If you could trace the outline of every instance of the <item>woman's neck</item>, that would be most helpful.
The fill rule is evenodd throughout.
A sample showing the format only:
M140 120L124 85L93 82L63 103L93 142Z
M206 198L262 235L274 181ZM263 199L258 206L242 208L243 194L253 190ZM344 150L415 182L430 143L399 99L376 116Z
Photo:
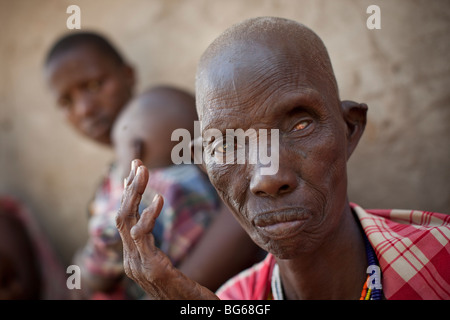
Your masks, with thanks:
M334 299L359 299L366 276L367 260L365 250L365 246L359 224L355 219L349 206L347 206L344 213L342 222L332 235L313 253L310 252L296 258L283 260L277 259L284 291L285 299L323 300Z

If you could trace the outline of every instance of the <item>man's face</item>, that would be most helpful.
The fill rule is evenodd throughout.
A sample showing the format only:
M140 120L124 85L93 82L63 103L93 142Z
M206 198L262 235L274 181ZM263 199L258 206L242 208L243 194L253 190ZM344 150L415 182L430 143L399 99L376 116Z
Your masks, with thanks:
M316 73L314 67L301 61L301 57L291 54L274 52L270 49L258 47L254 52L231 57L226 54L215 60L216 65L203 73L198 82L198 95L201 111L202 131L215 127L225 133L226 129L270 129L279 129L279 171L272 175L261 175L260 164L218 164L215 158L219 149L213 141L205 144L206 170L211 181L243 227L258 245L280 258L291 258L299 253L313 250L326 240L340 222L346 199L346 167L347 155L346 124L343 118L337 93L323 74Z
M134 83L133 71L129 67L117 64L94 49L88 46L81 46L76 49L58 56L52 60L46 69L46 73L49 85L68 122L84 135L101 143L110 144L110 134L113 122L122 108L130 98Z

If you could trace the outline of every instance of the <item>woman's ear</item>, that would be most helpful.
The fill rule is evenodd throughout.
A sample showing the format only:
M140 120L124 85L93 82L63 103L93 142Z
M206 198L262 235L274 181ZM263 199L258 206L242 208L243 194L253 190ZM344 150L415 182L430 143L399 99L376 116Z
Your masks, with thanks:
M347 125L347 143L347 160L348 160L356 147L364 131L366 125L368 108L367 104L363 103L357 103L353 101L345 100L341 102L341 106L343 111L344 119Z
M203 150L202 137L200 136L196 138L195 138L190 141L191 157L192 163L197 164L201 171L205 173L206 175L206 169L204 165L203 156Z

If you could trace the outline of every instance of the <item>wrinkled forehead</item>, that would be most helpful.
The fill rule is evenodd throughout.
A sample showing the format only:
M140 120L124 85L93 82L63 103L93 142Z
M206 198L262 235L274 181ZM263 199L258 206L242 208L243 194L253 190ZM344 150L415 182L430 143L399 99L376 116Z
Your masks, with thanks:
M332 93L337 94L337 89L333 73L324 63L304 50L297 50L289 44L273 46L267 43L260 43L236 42L207 61L200 64L196 82L197 98L197 110L204 125L213 120L218 115L225 116L232 100L234 109L248 114L246 107L256 101L264 101L274 96L274 93L291 92L298 90L309 91L314 91L324 95L323 100L337 98L326 96Z

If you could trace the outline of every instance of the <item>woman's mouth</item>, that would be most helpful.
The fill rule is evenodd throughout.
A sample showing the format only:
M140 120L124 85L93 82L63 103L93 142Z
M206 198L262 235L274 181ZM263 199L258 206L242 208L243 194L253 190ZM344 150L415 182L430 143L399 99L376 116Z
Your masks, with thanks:
M265 212L258 214L253 218L253 222L256 227L264 234L272 239L289 237L301 232L303 226L310 215L305 211L301 209L286 209L269 212Z

